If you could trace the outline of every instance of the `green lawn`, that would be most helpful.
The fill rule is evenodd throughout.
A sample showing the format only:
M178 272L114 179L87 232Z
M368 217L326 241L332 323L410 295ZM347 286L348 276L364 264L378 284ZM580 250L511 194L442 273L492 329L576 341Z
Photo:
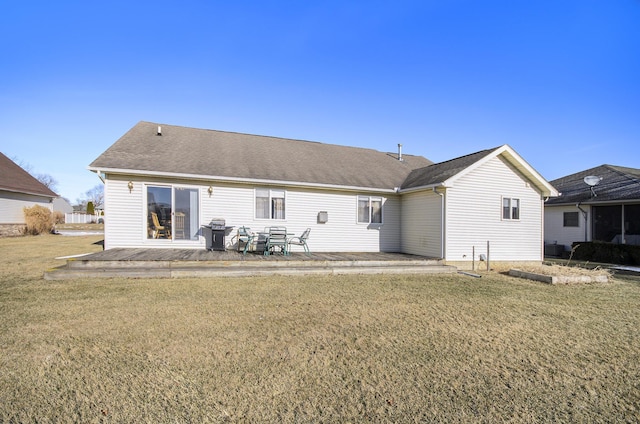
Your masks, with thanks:
M632 279L617 279L607 284L552 286L490 272L477 279L460 275L264 277L158 280L134 279L43 281L43 270L63 263L54 257L100 250L99 237L44 236L0 239L0 422L420 422L638 422L640 418L640 284Z

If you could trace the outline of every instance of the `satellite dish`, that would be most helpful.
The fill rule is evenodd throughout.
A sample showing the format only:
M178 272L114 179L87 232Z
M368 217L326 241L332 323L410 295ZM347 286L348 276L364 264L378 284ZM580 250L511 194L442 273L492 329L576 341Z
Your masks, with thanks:
M584 178L584 182L588 185L592 187L598 185L602 179L601 177L595 176L587 176L585 177Z

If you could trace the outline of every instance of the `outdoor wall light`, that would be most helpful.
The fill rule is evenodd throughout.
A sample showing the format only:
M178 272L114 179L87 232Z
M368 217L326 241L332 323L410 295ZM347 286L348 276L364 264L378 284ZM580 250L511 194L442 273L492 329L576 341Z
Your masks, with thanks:
M127 185L128 188L130 192L131 193L133 189L134 185L132 181L129 181Z
M207 190L207 191L209 195L209 197L211 197L213 192L213 187L211 186L209 186Z

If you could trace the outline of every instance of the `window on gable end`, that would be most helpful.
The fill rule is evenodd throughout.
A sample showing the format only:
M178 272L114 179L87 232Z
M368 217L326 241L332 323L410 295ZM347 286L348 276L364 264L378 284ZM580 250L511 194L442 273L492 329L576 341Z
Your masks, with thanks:
M502 200L502 220L519 220L520 214L520 203L519 199L515 198L511 198L503 197Z

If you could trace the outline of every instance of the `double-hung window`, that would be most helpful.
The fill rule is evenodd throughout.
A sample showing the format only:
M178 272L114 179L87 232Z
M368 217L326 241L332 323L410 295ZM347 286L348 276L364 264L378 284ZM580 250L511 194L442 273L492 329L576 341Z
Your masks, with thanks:
M502 200L502 216L503 220L519 220L520 212L520 200L516 198L508 198L504 197Z
M255 189L255 215L256 219L264 219L285 220L285 190L267 189Z
M383 199L379 197L358 196L358 205L357 209L358 223L377 224L382 224L382 209Z

